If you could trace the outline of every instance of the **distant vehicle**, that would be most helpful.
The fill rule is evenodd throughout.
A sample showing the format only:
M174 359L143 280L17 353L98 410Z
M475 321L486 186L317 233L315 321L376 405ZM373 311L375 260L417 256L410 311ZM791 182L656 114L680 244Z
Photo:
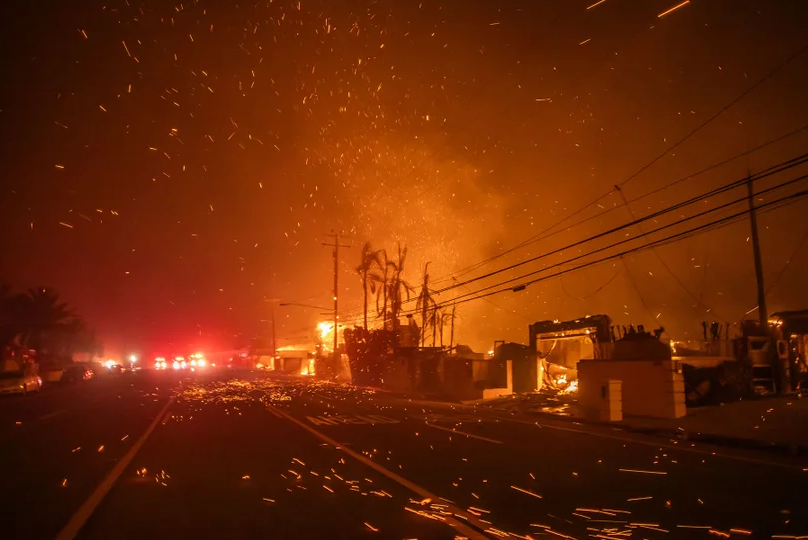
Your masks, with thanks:
M123 367L119 364L112 364L108 369L111 374L122 374L124 371Z
M187 363L184 357L182 356L177 356L173 361L172 366L174 370L178 370L187 368Z
M155 362L154 366L156 370L165 370L167 367L166 359L163 357L157 357L156 359L155 357Z
M0 372L0 394L18 394L27 395L28 392L40 392L42 383L40 376L30 374L26 374L22 371L7 371L5 372Z
M89 366L82 364L72 364L65 367L61 380L62 382L73 383L88 380L94 378L94 372Z
M207 366L207 361L202 353L196 353L189 356L190 360L189 365L195 368L203 368Z

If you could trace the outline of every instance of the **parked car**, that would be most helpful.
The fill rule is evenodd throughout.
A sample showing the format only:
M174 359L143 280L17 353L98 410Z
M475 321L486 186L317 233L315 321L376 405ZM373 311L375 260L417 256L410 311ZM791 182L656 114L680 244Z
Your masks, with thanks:
M8 371L0 373L0 394L20 394L25 395L29 392L38 392L41 390L42 382L39 376L31 374L27 374L22 371Z
M61 382L72 383L89 380L94 377L94 372L89 366L82 364L72 364L65 367L61 380Z

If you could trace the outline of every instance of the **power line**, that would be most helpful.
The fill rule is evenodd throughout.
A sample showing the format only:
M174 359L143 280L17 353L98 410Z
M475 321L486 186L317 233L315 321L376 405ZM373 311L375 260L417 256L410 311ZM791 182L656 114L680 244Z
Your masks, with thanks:
M628 266L623 257L621 257L621 261L628 277L635 291L640 299L641 303L647 314L650 317L656 321L658 317L654 317L653 313L650 309L640 291ZM674 338L665 330L665 331L672 340Z
M705 304L690 291L658 253L652 246L651 250L659 261L678 285L683 290L694 300L700 305L705 308L708 313L711 311L720 319L725 323L729 323L729 321L722 317ZM634 214L630 207L629 203L626 199L623 191L619 188L619 192L624 202L624 205L632 219L635 220ZM644 233L642 226L638 222L637 226L641 233Z
M639 237L619 242L594 251L521 276L463 295L438 305L442 307L458 305L475 300L482 299L505 292L512 292L524 290L527 286L571 273L612 260L649 249L674 243L701 234L722 228L731 224L748 214L748 209L733 214L635 247L563 270L525 282L515 287L507 287L491 291L490 289L521 278L528 277L594 254L605 249L609 249L626 242L635 240ZM777 210L791 204L808 195L808 190L804 190L764 203L754 208L761 213ZM755 197L798 181L806 179L808 175L803 175L757 193ZM694 216L681 221L686 221L738 203L742 198L717 208L711 209ZM680 222L674 224L661 227L644 234L643 236L653 234ZM400 314L405 315L416 314L416 310L404 311ZM808 238L807 233L801 244Z
M490 272L481 276L466 280L453 285L438 289L435 293L440 294L459 286L463 286L525 265L573 248L655 218L693 204L699 201L731 190L744 185L747 179L743 178L729 183L687 200L683 201L665 209L658 211L632 221L562 247ZM808 153L807 153L769 168L766 172L755 175L755 179L765 178L808 162Z
M695 227L621 252L603 257L594 261L590 261L569 269L559 271L553 274L534 279L520 284L514 287L508 287L492 291L488 290L513 280L509 280L490 287L480 289L474 293L483 293L476 296L463 295L441 305L455 305L497 294L504 292L524 290L529 285L573 272L630 254L645 250L650 248L674 243L689 237L723 227L749 213L747 209L726 217L704 224ZM808 190L804 190L758 206L755 210L761 210L769 208L773 210L792 204L795 200L808 195ZM516 279L533 275L593 254L590 253L526 275ZM800 179L808 178L807 174Z
M603 216L618 209L620 207L612 207L576 222L563 229L552 231L560 222L524 241L516 246L496 255L467 267L460 269L449 275L435 279L432 283L440 283L464 275L477 269L520 248L551 237ZM740 158L751 154L802 132L808 130L808 123L803 126L765 142L755 147L708 166L700 170L679 178L644 194L638 196L628 201L630 204L670 188L683 182L692 179ZM764 174L768 169L764 169L757 174ZM614 189L608 193L614 193ZM566 220L573 216L567 216Z
M615 185L615 188L619 188L627 184L656 163L669 153L674 150L752 92L784 68L808 49L808 43L800 49L790 55L786 59L716 112L667 149L620 183ZM497 255L474 265L475 269L533 242L540 235L548 232L589 208L615 191L614 188L552 225L548 229ZM433 186L417 196L419 197L436 186ZM797 133L807 128L803 127L793 133ZM445 280L445 276L435 281L439 282ZM748 155L749 151L740 155ZM456 276L455 272L449 276ZM782 137L790 136L790 133ZM775 141L782 139L778 137Z
M669 153L674 150L713 121L764 83L802 54L808 49L808 43L800 49L790 55L781 63L757 81L703 122L675 143L616 186L622 187L651 167ZM547 232L554 229L568 220L586 210L614 192L611 188L608 192L598 197L551 226L543 232ZM484 264L503 256L532 242L539 235L536 235L480 264Z
M716 112L660 154L627 178L614 187L618 189L630 182L651 167L669 153L674 150L711 123L722 114L755 90L784 68L808 49L808 43L800 49L790 55L786 59ZM548 232L589 208L615 191L614 188L547 228L543 233ZM542 232L508 250L479 264L485 264L533 242ZM506 270L501 270L463 283L469 283ZM517 265L525 264L524 260ZM443 289L448 290L453 287Z
M766 291L766 295L772 290L785 273L794 257L800 252L808 238L808 231L806 231L794 252L792 254L789 258L786 263L777 276L769 286Z
M579 260L600 252L605 251L626 243L632 242L642 237L649 236L666 229L679 225L684 222L693 220L713 212L747 201L747 196L729 202L682 219L676 222L665 225L631 238L625 239L572 258L554 264L548 267L530 272L516 277L505 280L497 284L487 286L477 290L477 292L488 290L497 286L519 280L574 261ZM808 175L804 175L754 194L758 196L802 180L808 177ZM460 298L464 297L469 295L461 295Z
M469 284L553 255L624 229L695 203L706 198L727 192L743 185L748 181L746 177L728 183L664 209L590 237L567 245L563 247L486 274L434 291L434 294L440 294L458 287L465 287ZM745 197L694 215L672 224L652 230L648 233L610 245L572 259L570 262L655 233L683 222L698 218L709 213L746 201ZM808 162L808 152L768 167L753 175L753 179L762 179L793 168ZM562 262L543 269L512 278L500 283L485 287L459 297L463 298L481 291L485 291L505 283L509 283L564 264L566 264ZM804 179L801 177L782 184L779 184L758 193L760 195ZM414 301L411 299L401 302L405 304ZM808 129L807 125L800 130Z
M614 281L622 272L623 268L617 270L613 276L609 278L606 282L591 293L582 297L575 297L569 294L564 284L563 277L560 280L563 292L570 298L574 300L585 300L593 296L598 293Z
M644 194L629 200L628 203L632 203L648 197L683 182L705 173L778 142L808 129L808 124L806 124L797 129L766 142L756 147L735 155L720 162L713 164L695 172L664 185ZM618 209L620 207L615 206L576 222L564 229L551 232L536 238L524 245L548 238L569 230L575 227L593 220ZM764 174L768 169L764 169L756 174ZM440 282L446 278L436 279L435 282ZM493 258L483 262L490 262Z
M622 182L617 186L622 187L646 170L701 130L722 114L760 86L808 49L808 44L807 44L791 55L783 62L776 67L715 113L691 131L665 151Z

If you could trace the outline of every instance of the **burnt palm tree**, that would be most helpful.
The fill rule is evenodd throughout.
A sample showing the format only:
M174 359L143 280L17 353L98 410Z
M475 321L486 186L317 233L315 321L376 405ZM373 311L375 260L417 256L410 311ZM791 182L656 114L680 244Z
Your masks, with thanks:
M404 295L409 300L414 288L401 277L406 259L407 251L406 246L402 249L399 243L397 260L393 261L388 261L392 274L388 287L388 297L390 305L390 312L394 331L399 325L398 319L402 306Z
M429 290L429 280L428 267L431 262L427 262L424 267L423 280L421 290L417 299L416 310L420 311L422 320L421 345L423 347L425 343L425 337L428 320L427 320L430 316L430 311L436 308L436 303ZM433 326L433 338L434 336L434 323ZM431 319L434 319L433 314Z
M444 333L444 329L447 324L451 324L453 316L453 313L448 313L441 309L437 320L437 324L439 329L440 335L440 345L442 349L444 346L444 338L443 340Z
M375 294L376 308L377 316L381 315L383 319L383 329L386 329L389 285L392 266L392 261L388 260L386 249L381 249L379 255L379 268L380 272L377 276L377 280L371 282L371 289ZM382 301L380 308L380 300Z
M365 333L368 331L367 313L368 293L368 287L370 282L371 288L375 290L375 284L381 279L378 274L372 271L381 265L380 254L381 250L373 250L369 241L363 245L360 257L360 263L355 270L362 280L363 292L363 320Z

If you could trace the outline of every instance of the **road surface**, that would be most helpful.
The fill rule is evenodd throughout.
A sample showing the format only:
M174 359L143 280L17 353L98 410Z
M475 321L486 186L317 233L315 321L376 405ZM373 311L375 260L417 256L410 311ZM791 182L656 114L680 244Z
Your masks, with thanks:
M63 387L45 388L41 395L0 400L0 494L5 508L2 538L92 539L193 538L238 539L269 538L638 538L795 537L808 534L808 464L761 454L738 454L705 446L623 434L619 431L438 403L423 402L307 379L234 372L182 373L145 371Z

